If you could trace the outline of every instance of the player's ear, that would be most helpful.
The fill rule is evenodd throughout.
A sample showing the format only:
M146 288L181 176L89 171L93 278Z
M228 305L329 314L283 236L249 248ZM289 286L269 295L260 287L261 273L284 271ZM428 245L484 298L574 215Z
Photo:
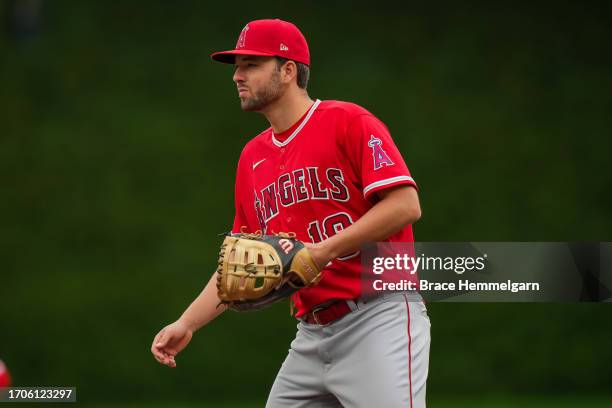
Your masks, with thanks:
M284 83L290 83L293 79L297 77L297 66L295 62L291 60L289 60L284 63L281 67L281 81Z

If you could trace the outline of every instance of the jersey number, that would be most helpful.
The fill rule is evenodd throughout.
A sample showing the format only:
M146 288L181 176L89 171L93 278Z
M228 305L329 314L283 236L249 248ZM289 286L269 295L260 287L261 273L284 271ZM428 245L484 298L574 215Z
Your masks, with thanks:
M318 243L336 234L351 225L353 221L349 214L340 211L339 213L333 214L327 217L321 222L318 220L312 221L308 226L308 234L313 243ZM347 260L358 255L359 251L337 258L340 260Z

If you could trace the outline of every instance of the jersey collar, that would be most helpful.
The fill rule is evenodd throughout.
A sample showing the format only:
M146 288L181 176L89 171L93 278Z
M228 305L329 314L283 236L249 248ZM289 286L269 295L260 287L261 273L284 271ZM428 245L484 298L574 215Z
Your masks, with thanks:
M320 103L321 102L318 98L309 110L302 122L285 141L282 142L276 139L273 130L272 133L272 141L276 146L281 147L285 146L290 143L306 124Z

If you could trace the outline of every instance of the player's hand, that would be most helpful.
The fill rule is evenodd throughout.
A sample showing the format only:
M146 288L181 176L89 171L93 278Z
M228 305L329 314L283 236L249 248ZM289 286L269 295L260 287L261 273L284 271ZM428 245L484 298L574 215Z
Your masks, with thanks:
M176 366L175 356L186 347L192 338L193 332L185 323L178 319L177 321L163 328L155 337L151 347L151 351L156 360L160 363L173 368Z

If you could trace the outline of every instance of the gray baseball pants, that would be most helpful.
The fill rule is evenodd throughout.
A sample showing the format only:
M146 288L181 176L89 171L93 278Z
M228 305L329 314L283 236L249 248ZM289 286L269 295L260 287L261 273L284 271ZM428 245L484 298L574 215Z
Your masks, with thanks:
M322 407L371 408L425 408L426 381L428 373L430 340L430 323L424 303L414 299L415 294L396 293L380 296L367 302L360 301L352 304L353 311L325 327L300 321L295 339L272 387L266 406L268 408L317 408Z

